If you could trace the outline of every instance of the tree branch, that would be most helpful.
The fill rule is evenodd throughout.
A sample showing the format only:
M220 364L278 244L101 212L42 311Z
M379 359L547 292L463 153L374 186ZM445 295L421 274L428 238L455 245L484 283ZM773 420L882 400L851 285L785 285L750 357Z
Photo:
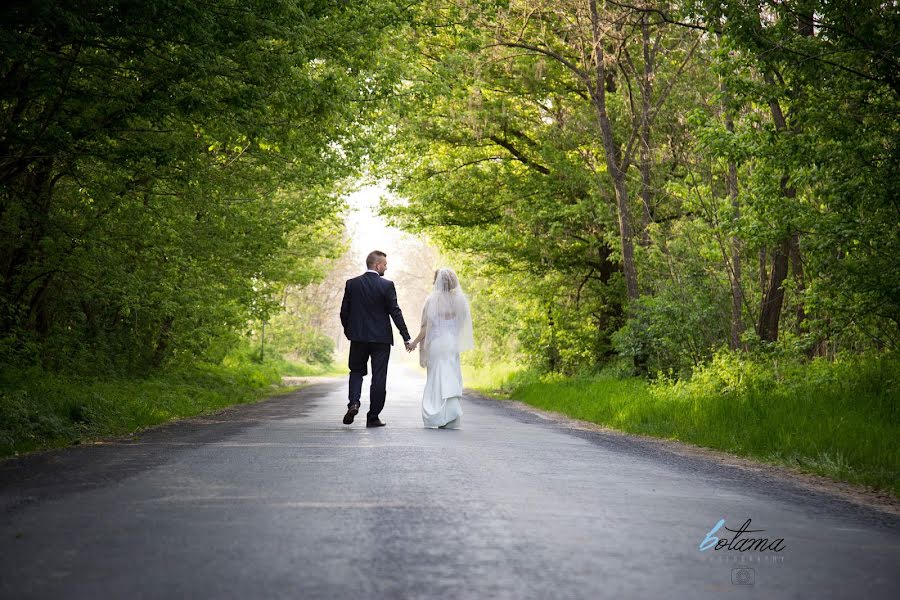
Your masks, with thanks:
M548 175L550 174L549 169L540 164L537 163L527 157L508 141L501 138L495 135L491 135L488 139L506 149L518 160L523 164L534 169L543 174Z
M580 78L584 82L589 84L589 78L587 73L571 61L555 51L549 49L518 42L499 42L484 47L483 49L500 46L505 47L519 48L529 50L552 58L567 68Z

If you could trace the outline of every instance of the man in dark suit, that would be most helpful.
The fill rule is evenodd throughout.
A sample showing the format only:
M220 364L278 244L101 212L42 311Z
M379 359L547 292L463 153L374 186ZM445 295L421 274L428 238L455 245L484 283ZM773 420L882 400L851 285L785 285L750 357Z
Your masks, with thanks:
M367 427L376 427L386 425L378 416L385 404L387 368L394 337L390 322L392 318L409 350L410 336L398 303L394 283L383 278L387 265L386 254L377 250L370 253L366 258L367 272L346 282L340 315L345 336L351 341L348 365L350 370L348 410L343 419L343 424L350 424L359 410L363 378L367 373L367 364L371 357L372 377L370 392L370 408L367 414Z

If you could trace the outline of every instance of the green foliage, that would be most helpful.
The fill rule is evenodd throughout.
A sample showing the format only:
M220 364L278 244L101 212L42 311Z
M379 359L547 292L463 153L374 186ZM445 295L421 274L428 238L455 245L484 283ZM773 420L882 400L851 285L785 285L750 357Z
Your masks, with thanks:
M688 2L648 12L617 3L601 3L594 17L583 0L425 4L415 7L418 28L404 31L385 57L402 73L395 100L384 107L383 131L372 157L404 201L383 210L398 226L426 233L461 264L488 349L472 359L477 366L504 347L500 361L516 354L526 364L569 374L629 357L638 372L687 374L723 346L750 348L756 340L781 341L799 356L834 356L838 351L895 348L900 340L900 230L897 226L900 106L896 76L898 11L879 2L829 3ZM594 18L607 54L606 104L617 161L632 153L626 176L640 298L626 304L623 283L621 226L593 90L589 88ZM646 179L639 170L639 161L647 160ZM641 112L645 94L652 111Z
M684 376L691 374L691 369L709 358L717 345L728 337L728 305L727 288L707 286L702 278L692 279L685 278L685 286L673 286L664 288L655 295L639 298L632 310L632 314L621 328L612 335L612 342L619 356L631 358L637 369L637 374L654 375L660 372L677 373ZM686 287L693 283L701 283L697 288Z
M389 0L379 2L278 0L260 3L149 0L143 3L82 1L6 3L0 11L0 261L0 364L40 364L52 369L146 371L155 367L185 365L210 354L221 356L250 319L265 319L278 308L283 287L308 283L317 275L309 260L334 254L341 181L355 174L364 149L355 135L362 105L382 97L391 76L379 68L376 51L389 25L403 19L403 8Z
M304 302L304 297L310 295L302 292L303 296L296 298L297 302L291 302L280 312L272 316L265 324L264 329L260 323L254 329L253 334L249 339L257 349L257 355L260 351L271 352L284 356L293 361L316 365L329 365L334 358L335 340L321 332L317 325L321 319L320 308L314 307L308 302ZM285 295L291 297L290 292Z
M333 362L333 342L327 338L321 343L323 348L327 347L327 353L323 350L321 355L315 356L316 360L308 360L303 357L287 357L271 346L267 346L262 357L261 353L262 347L258 341L251 338L244 338L235 346L231 348L220 364L227 368L239 369L246 365L254 365L271 373L286 376L324 376L344 373L344 370L338 370ZM312 332L312 340L320 339L318 332Z
M504 50L492 47L491 20L501 8L494 4L442 6L427 3L418 7L418 23L452 23L452 26L412 30L394 48L404 66L404 80L397 97L388 107L377 155L379 172L390 178L393 189L410 202L385 208L385 213L406 229L423 232L465 266L462 270L478 316L485 355L501 359L515 351L550 369L572 370L582 363L601 360L610 351L607 326L621 317L622 289L614 275L615 214L609 203L609 190L598 189L591 166L583 157L595 151L595 133L591 127L591 110L573 93L571 76L554 61L536 61L528 57L506 60Z

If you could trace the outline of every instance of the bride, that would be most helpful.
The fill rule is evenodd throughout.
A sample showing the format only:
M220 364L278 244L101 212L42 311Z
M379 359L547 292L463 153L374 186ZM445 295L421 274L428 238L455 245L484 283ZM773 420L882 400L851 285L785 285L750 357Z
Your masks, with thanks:
M433 289L423 308L421 329L417 337L411 342L410 351L414 351L421 342L419 363L428 370L422 402L422 416L426 428L459 428L462 413L460 402L463 390L459 353L474 347L472 319L469 304L461 288L456 274L451 269L443 268L435 272Z

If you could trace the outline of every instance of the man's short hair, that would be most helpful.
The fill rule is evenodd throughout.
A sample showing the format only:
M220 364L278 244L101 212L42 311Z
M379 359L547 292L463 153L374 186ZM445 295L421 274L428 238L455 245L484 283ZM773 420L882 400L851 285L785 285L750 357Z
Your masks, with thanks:
M386 253L376 250L368 254L366 260L366 264L367 268L373 268L377 264L381 262L386 258Z

